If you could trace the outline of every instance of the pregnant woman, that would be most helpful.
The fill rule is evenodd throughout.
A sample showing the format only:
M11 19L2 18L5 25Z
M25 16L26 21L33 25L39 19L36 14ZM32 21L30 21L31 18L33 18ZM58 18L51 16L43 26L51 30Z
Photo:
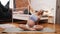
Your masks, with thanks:
M19 25L20 28L24 30L34 31L38 30L42 30L43 28L43 26L41 25L35 25L35 23L37 23L40 19L41 15L42 17L43 11L44 10L39 10L41 11L36 11L36 14L32 14L29 19L26 25L22 24Z

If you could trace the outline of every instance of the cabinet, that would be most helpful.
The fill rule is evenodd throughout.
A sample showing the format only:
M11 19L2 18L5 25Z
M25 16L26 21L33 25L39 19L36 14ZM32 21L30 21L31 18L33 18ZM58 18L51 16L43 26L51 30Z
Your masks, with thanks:
M48 23L54 23L54 21L52 20L54 20L53 16L48 16Z

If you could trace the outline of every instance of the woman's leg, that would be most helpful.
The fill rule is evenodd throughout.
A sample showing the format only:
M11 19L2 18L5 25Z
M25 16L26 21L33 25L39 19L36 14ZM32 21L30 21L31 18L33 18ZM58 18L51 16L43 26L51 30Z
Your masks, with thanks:
M20 28L24 30L27 30L26 25L22 24L20 24L19 27Z
M26 31L35 31L37 29L31 28L27 28L27 26L23 24L20 24L19 27L20 28Z
M37 30L43 30L43 26L41 25L35 25L34 29L35 28Z

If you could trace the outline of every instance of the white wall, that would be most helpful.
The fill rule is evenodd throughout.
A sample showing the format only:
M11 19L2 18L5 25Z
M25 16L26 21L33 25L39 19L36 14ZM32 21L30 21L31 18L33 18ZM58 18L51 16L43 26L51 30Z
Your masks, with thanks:
M3 6L5 6L9 0L0 0Z
M41 10L39 9L48 10L49 11L49 15L54 16L54 21L53 21L55 24L55 18L56 6L56 0L31 0L31 8L32 6L34 10Z
M4 0L0 0L3 6L5 6L6 5L8 1L10 1L9 7L11 8L15 8L13 6L13 0Z
M9 6L12 10L14 7L13 4L14 6L13 1L15 0L10 0L10 5Z

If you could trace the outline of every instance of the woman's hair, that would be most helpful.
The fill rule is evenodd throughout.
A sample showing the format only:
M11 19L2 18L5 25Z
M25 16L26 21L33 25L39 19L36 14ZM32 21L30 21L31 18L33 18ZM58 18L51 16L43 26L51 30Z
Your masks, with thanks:
M37 12L39 11L35 11L35 13Z
M35 11L36 14L37 12L41 14L42 16L44 11L45 10L41 10L39 11Z
M43 15L44 10L39 11L41 12L41 15Z

